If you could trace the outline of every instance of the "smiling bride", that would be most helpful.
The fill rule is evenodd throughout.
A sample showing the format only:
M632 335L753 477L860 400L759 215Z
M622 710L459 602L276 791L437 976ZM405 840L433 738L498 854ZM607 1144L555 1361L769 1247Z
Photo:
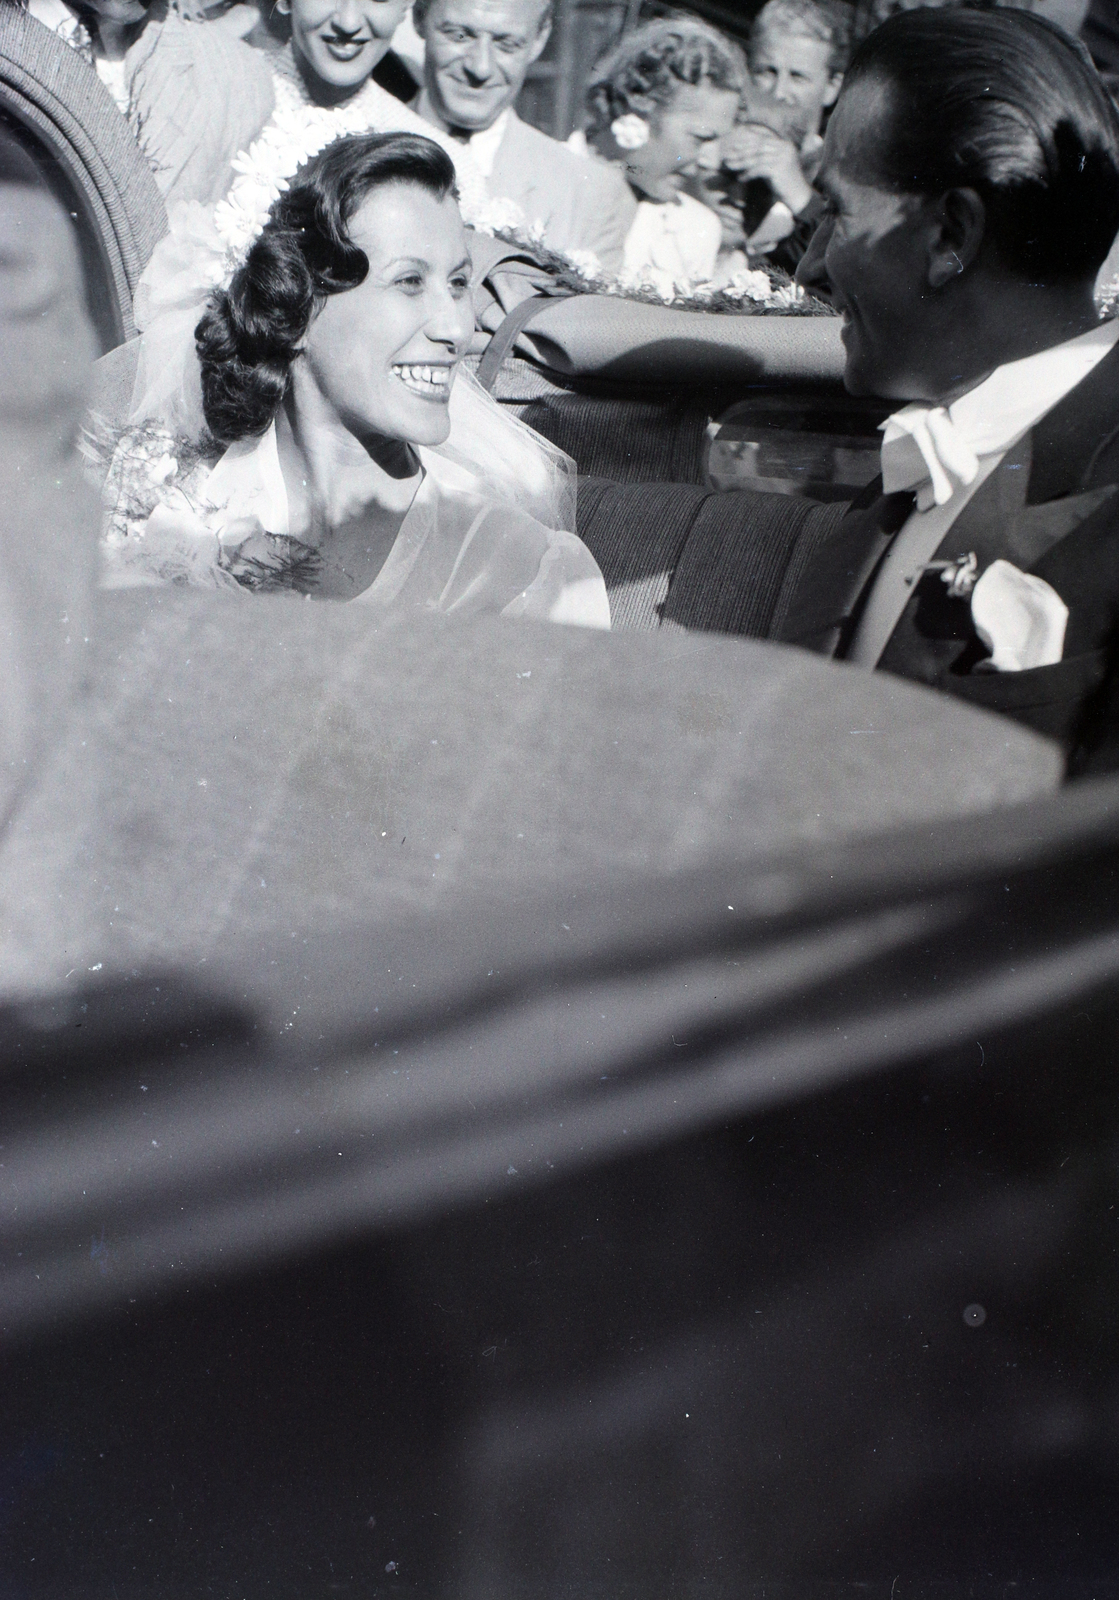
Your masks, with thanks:
M337 140L306 162L270 207L226 285L214 288L194 332L195 363L185 363L174 387L198 383L205 426L194 438L150 414L126 430L115 446L106 481L102 579L108 586L176 582L261 591L285 589L326 598L463 613L484 611L609 627L609 607L601 573L574 528L574 476L571 461L498 407L458 366L473 331L470 259L449 158L437 144L412 134L364 134Z

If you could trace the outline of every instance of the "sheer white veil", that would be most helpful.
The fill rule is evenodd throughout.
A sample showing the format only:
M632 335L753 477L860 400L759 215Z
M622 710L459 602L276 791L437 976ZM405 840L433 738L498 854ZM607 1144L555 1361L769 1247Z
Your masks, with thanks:
M131 425L156 424L176 437L198 442L204 435L200 368L193 335L211 293L230 279L229 243L220 235L213 209L194 202L172 208L169 233L160 241L138 287L133 313L142 335L129 421ZM432 452L460 482L463 471L470 475L478 492L528 513L549 528L575 530L575 462L496 403L461 366L453 383L450 402L451 429L447 442Z

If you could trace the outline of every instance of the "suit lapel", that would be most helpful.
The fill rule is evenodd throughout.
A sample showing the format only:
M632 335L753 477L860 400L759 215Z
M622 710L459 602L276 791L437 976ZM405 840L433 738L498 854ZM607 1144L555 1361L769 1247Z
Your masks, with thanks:
M909 491L883 496L879 479L855 501L839 525L821 541L797 553L797 572L790 574L792 591L777 638L830 657L842 652L856 624L868 587L885 553L914 507L914 495Z
M1026 502L1031 507L1119 479L1110 449L1119 441L1119 345L1115 346L1090 373L1035 425L1032 431L1032 458Z
M1025 505L1030 477L1032 458L1032 439L1027 434L1003 459L963 508L947 532L934 554L934 559L950 559L974 551L981 571L999 556L1010 557L1008 534L1015 527Z
M517 177L521 179L520 144L518 137L518 120L514 111L510 111L501 141L496 151L489 182L495 192L502 192L501 185L508 186L511 167Z
M539 188L539 179L529 140L525 135L525 126L512 110L494 160L488 187L493 196L510 198L520 205L529 224L535 220L535 212L540 209L534 198Z

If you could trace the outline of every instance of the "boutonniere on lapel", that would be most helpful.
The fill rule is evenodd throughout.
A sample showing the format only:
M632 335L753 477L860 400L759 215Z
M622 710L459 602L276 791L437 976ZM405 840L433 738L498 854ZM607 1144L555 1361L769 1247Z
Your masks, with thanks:
M947 590L947 598L966 599L970 597L978 580L978 561L975 551L950 560L934 560L921 566L905 581L912 586L926 573L938 573Z
M946 590L945 598L969 601L971 624L979 641L990 653L971 668L975 673L1018 672L1061 662L1069 609L1050 584L1002 559L994 560L980 577L975 551L951 560L936 560L922 565L907 581L912 585L926 574L938 574Z

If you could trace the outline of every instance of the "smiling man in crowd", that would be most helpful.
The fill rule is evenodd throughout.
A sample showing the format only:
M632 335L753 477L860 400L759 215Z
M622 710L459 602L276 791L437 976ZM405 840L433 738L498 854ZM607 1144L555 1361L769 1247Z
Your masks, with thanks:
M915 679L1016 718L1064 742L1076 772L1119 765L1119 372L1119 322L1101 322L1092 297L1095 277L1119 226L1119 120L1085 50L1060 30L1028 12L915 10L889 20L856 52L828 128L818 183L828 207L798 272L801 283L842 313L848 390L889 399L899 407L884 426L883 476L813 550L798 553L774 632L788 642Z
M522 121L513 108L529 69L546 48L552 24L552 0L415 0L412 17L425 45L424 84L413 106L425 119L467 142L488 184L491 198L514 201L529 229L539 226L545 243L560 252L592 251L603 268L613 272L621 268L624 243L636 206L622 175L603 162L578 154Z

